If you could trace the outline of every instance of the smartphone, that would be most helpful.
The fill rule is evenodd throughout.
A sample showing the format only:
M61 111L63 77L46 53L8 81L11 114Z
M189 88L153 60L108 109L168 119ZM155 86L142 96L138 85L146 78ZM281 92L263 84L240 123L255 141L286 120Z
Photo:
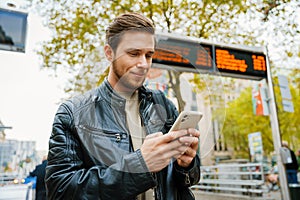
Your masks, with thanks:
M196 128L203 115L201 112L193 111L182 111L179 115L169 131L174 131L184 129L192 128Z

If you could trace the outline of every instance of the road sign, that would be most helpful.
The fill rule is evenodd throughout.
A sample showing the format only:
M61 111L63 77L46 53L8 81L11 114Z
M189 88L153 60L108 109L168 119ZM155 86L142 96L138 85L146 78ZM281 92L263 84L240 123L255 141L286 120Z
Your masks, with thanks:
M263 149L261 133L260 132L256 132L254 133L248 134L248 141L250 150L250 154L253 159L254 162L262 162L263 160Z
M288 80L286 76L282 75L278 75L278 81L280 89L282 100L282 102L283 110L287 112L294 112L293 102L292 101L292 97L289 86Z

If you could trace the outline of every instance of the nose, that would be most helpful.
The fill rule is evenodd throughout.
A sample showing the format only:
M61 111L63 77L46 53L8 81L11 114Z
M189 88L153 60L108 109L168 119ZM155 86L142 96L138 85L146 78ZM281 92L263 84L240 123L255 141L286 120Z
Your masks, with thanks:
M141 55L139 58L137 65L138 68L148 68L149 65L146 55Z

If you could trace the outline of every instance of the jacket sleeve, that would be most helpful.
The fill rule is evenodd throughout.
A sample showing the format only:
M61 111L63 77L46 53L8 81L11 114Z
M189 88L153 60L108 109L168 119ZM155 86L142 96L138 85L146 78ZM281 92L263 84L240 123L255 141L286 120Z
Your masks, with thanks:
M55 116L51 135L49 141L48 164L46 170L46 174L45 178L47 189L48 200L55 199L131 199L150 188L155 186L156 183L151 174L149 173L140 151L132 152L122 156L119 160L109 166L92 164L89 166L86 165L86 155L84 155L83 150L78 138L75 133L75 129L73 123L73 114L70 108L73 105L62 104L59 108ZM139 169L141 173L134 173Z
M196 155L191 164L188 168L183 168L178 165L177 162L175 162L174 167L175 168L174 172L174 176L176 184L180 187L189 187L198 183L200 179L200 159L198 155Z

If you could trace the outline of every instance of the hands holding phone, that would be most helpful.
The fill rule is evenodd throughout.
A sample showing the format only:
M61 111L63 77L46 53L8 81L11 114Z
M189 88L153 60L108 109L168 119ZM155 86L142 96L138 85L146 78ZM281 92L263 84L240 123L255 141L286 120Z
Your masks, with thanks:
M159 171L168 165L172 158L177 159L178 165L182 167L188 167L196 155L200 133L198 130L191 128L183 130L173 131L166 134L160 132L148 135L145 139L143 144L141 147L141 151L144 159L150 172L155 172Z
M188 167L191 163L193 159L196 155L196 152L198 147L200 132L197 130L195 128L202 117L202 113L198 112L190 111L183 111L178 117L170 130L166 135L160 132L148 135L145 139L141 147L141 152L148 168L150 172L155 172L159 171L168 165L172 158L177 159L178 166L184 167Z

